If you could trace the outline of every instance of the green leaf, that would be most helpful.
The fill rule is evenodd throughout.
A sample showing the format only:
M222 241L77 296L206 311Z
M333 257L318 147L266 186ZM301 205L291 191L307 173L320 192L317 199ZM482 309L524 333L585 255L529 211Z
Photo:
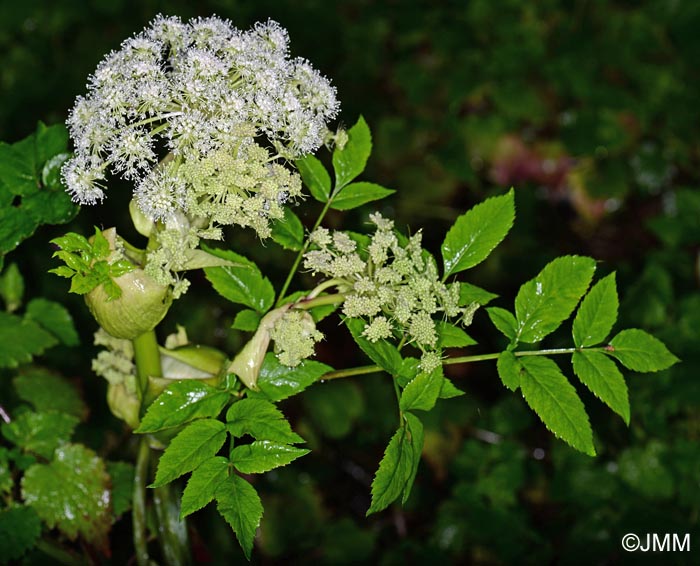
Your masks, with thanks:
M2 434L6 439L27 451L33 452L49 460L55 449L59 446L69 441L80 419L70 415L54 411L41 413L28 411L21 414L10 422L2 424Z
M507 194L490 198L474 207L458 218L447 234L441 248L444 265L444 276L445 280L451 274L471 268L485 260L492 251L505 237L512 226L515 214L514 201L514 192L512 188Z
M603 353L584 350L573 354L572 361L574 372L585 386L622 418L629 426L630 410L628 395L628 390L624 378L614 362L607 357Z
M197 420L190 424L172 439L159 461L155 479L151 487L157 487L168 483L186 473L195 469L203 462L216 454L226 440L226 429L224 424L214 419Z
M231 475L228 479L221 483L216 490L217 509L234 531L247 559L250 560L255 534L259 526L263 513L263 506L255 489L244 479L236 475Z
M52 273L61 277L66 278L72 278L76 272L72 269L66 266L59 266L59 267L48 270L48 273Z
M111 511L110 478L106 471L104 461L93 451L81 445L72 444L58 447L50 464L34 464L26 471L21 483L23 500L32 506L50 529L56 527L72 541L79 536L90 544L103 551L108 548L108 534L112 521Z
M69 232L64 235L50 240L50 242L67 252L82 252L91 253L92 246L87 239L83 235L73 232Z
M421 372L412 380L405 387L401 395L399 406L402 411L417 410L422 410L429 411L434 407L442 388L444 376L443 377L442 365L429 373Z
M327 171L319 159L312 155L309 155L294 162L301 175L304 184L308 187L311 194L316 200L325 203L329 199L331 188L331 180Z
M404 387L413 379L417 376L420 371L420 360L413 357L407 357L402 360L400 368L398 373L395 377L400 387Z
M275 405L262 399L242 399L231 406L226 415L228 432L235 437L239 437L248 434L257 440L268 440L292 444L305 441L299 435L292 431L291 426L282 413Z
M258 328L261 317L260 313L251 309L245 309L237 313L231 328L243 331L253 332Z
M181 425L196 419L207 417L217 417L230 398L229 392L219 390L199 380L191 379L185 379L169 385L148 408L138 428L135 433L149 433Z
M131 509L134 485L133 487L135 470L133 465L129 463L120 461L106 461L107 471L111 479L112 516L115 520L130 509Z
M94 228L95 232L94 236L92 238L92 244L91 249L92 255L95 259L99 260L103 260L107 258L110 254L110 248L109 243L105 237L102 233L101 229L95 226Z
M24 293L24 280L18 268L16 263L11 263L5 270L0 277L0 295L4 301L8 312L13 312L21 306Z
M60 376L53 374L42 368L28 368L13 380L14 388L21 399L33 405L37 412L43 412L53 410L72 415L82 420L87 412L87 408L80 396L77 389L69 382Z
M438 346L441 348L460 347L464 347L477 344L477 342L472 338L462 329L452 324L442 321L438 321L436 326L438 335Z
M605 351L619 360L628 369L639 372L653 372L667 369L679 361L677 357L671 353L661 341L641 329L627 329L622 331L610 341L610 345Z
M374 478L371 490L372 498L370 507L366 514L369 515L383 510L403 494L409 480L413 476L415 463L414 456L414 448L410 438L410 432L404 420L402 425L391 438Z
M505 387L515 392L520 385L520 378L522 367L513 353L509 351L503 351L499 356L497 360L497 368L498 374Z
M267 353L259 374L257 384L261 393L249 391L248 395L252 397L261 394L270 401L276 402L298 394L314 383L322 376L332 370L330 366L311 360L304 360L298 366L291 368L280 363L274 353Z
M412 462L411 471L402 492L402 504L406 504L416 477L424 442L424 432L422 423L416 416L411 413L407 413L403 416L406 422L407 432L406 440L410 443L412 451Z
M581 298L587 290L595 270L595 262L592 258L577 256L563 256L552 261L533 279L521 286L515 301L515 311L518 324L517 340L528 343L537 342L555 330L573 311Z
M395 191L370 182L357 182L346 186L333 198L331 206L332 209L345 211L359 207L367 203L385 198L394 193Z
M229 462L226 458L219 456L215 456L205 461L193 471L182 496L181 505L180 518L182 519L205 506L214 499L217 488L229 477Z
M29 363L33 356L41 354L46 349L56 344L56 339L31 320L22 319L9 313L0 312L0 367L16 367L22 363Z
M351 181L364 171L368 159L371 152L372 144L371 134L368 126L363 117L361 115L356 124L347 131L349 138L343 149L336 147L333 153L332 160L335 176L335 192L336 194Z
M505 309L498 307L488 307L486 310L489 317L496 328L503 334L512 341L517 334L518 323L512 313Z
M28 506L17 505L0 511L0 560L4 563L9 563L18 560L28 551L33 548L40 536L42 528L40 519L35 510Z
M442 399L448 399L458 397L466 394L465 392L456 387L450 379L444 377L440 391L439 398Z
M68 346L75 346L79 344L79 337L74 325L72 318L66 308L58 303L41 298L31 300L27 307L25 318L34 321L56 337L64 344Z
M255 441L250 444L238 446L231 452L230 460L239 471L245 474L260 473L264 473L273 469L287 465L298 458L305 455L310 452L309 450L267 440Z
M584 406L574 388L561 372L555 362L545 357L528 357L518 360L522 368L520 375L520 386L524 397L528 404L553 434L568 443L574 448L591 456L595 455L591 428Z
M401 356L396 347L384 340L379 340L373 343L362 336L366 322L360 319L350 318L345 318L344 321L351 333L354 340L365 354L375 363L390 374L394 376L399 375L402 362Z
M462 306L468 305L475 302L482 306L486 306L491 301L498 297L498 295L489 292L481 288L466 282L461 282L460 285L459 305Z
M207 248L208 252L219 257L229 260L238 265L218 267L209 267L204 269L206 277L218 293L229 301L242 304L264 314L273 305L275 296L274 289L268 278L264 277L255 264L246 258L231 251L226 251Z
M575 345L579 348L599 344L606 339L617 319L619 305L614 272L595 284L590 291L584 298L580 305L573 323L573 337Z
M286 249L297 251L302 249L304 241L304 228L299 218L288 207L284 207L284 218L275 221L272 227L272 231L271 236L274 241Z
M60 166L67 157L66 150L68 137L66 128L62 125L47 127L39 123L36 133L12 145L0 142L0 256L14 249L42 224L58 224L67 222L74 217L79 208L71 202L70 196L63 188L58 180Z

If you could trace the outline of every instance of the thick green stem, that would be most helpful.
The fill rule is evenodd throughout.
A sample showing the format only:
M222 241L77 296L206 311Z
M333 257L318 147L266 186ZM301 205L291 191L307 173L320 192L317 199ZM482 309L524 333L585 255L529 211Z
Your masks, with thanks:
M148 385L148 377L162 377L162 372L160 354L155 331L152 330L139 336L133 340L134 354L139 385L142 399Z
M322 376L321 380L326 380L343 378L352 376L369 374L383 371L381 367L376 365L363 366L332 371L327 373ZM447 365L493 360L497 359L501 353L486 354L469 356L463 356L445 359L442 364ZM564 348L560 349L551 349L514 352L515 357L530 356L572 354L583 349L579 348ZM587 351L601 351L605 348L586 348Z
M146 537L147 530L146 519L146 487L148 480L150 452L147 438L143 437L140 441L133 486L132 501L133 536L137 565L142 566L148 566L150 562ZM151 330L139 336L133 340L134 355L139 386L140 397L142 401L148 388L149 377L162 377L162 371L160 354L155 331ZM146 407L142 405L141 410L142 414Z
M287 292L293 278L305 253L310 245L310 240L307 238L302 248L298 253L285 281L278 296L276 304L277 307L281 306L283 300ZM325 204L322 210L312 228L311 232L315 231L320 225L322 221L329 209L333 199L331 197Z
M132 499L132 509L133 537L137 566L149 566L150 562L147 545L146 504L146 486L148 473L150 454L150 450L146 437L142 437L140 441L134 476Z
M293 307L297 309L308 310L320 306L342 303L345 299L345 294L331 294L307 299L303 299L295 303Z

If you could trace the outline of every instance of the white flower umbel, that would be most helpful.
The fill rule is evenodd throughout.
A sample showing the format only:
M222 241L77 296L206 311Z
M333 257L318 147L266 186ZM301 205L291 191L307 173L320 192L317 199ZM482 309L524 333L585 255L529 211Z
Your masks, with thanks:
M256 24L250 31L240 31L228 21L214 17L183 22L174 17L158 16L147 29L124 42L119 49L106 56L89 80L87 96L78 98L67 122L77 153L63 168L63 178L74 201L92 205L105 197L105 177L109 173L135 182L135 198L143 213L153 220L163 220L180 211L196 219L198 226L235 224L253 227L261 237L269 236L269 219L281 217L280 206L300 193L298 175L284 168L277 160L293 160L316 150L328 135L327 122L335 117L339 107L334 87L303 58L290 59L288 33L274 21ZM160 157L168 153L168 167L159 166Z
M421 367L423 371L431 371L440 364L439 342L437 318L450 319L459 318L462 325L468 326L479 304L475 303L464 306L460 305L459 283L444 283L440 279L434 258L422 248L420 231L407 239L394 232L393 222L376 213L369 216L376 229L364 250L358 249L357 242L346 233L329 231L318 227L310 236L310 242L317 248L306 252L304 256L304 267L312 272L326 275L343 295L342 311L346 317L366 319L362 335L372 342L397 336L418 347L423 353Z
M175 286L175 297L184 292L188 282L175 272L203 238L221 238L221 226L251 227L262 239L271 236L271 222L284 217L284 207L301 195L301 177L285 164L318 149L331 136L326 124L337 115L339 106L334 87L303 58L290 59L288 33L274 21L257 24L248 32L234 28L229 21L214 17L183 22L177 18L158 16L147 29L124 42L119 49L106 56L89 79L87 95L78 97L67 122L77 152L62 168L62 177L75 203L94 204L103 200L109 175L123 178L133 183L135 208L130 211L157 247L149 246L145 268L152 279ZM187 238L179 240L169 228L175 221Z

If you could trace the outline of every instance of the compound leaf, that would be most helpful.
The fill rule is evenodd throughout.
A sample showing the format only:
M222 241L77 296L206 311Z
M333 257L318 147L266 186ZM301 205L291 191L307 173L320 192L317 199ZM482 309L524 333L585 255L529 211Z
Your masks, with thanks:
M429 373L421 372L406 385L401 395L399 406L402 411L419 410L429 411L433 408L441 393L444 377L441 365L433 371Z
M302 249L304 240L304 228L299 218L291 211L289 207L284 207L284 217L274 222L272 229L271 236L274 241L286 249L294 251L298 251Z
M279 467L285 466L300 457L309 453L309 450L267 440L263 440L235 447L230 456L231 463L242 473L246 474L257 473L263 473Z
M327 171L319 159L312 155L308 155L294 162L301 175L304 184L308 187L311 194L316 200L325 203L329 199L331 188L331 180Z
M590 424L583 404L574 388L560 371L556 363L546 357L528 357L517 360L522 368L520 375L520 385L524 398L550 431L576 449L591 456L595 455Z
M475 206L457 219L446 235L441 247L444 266L444 277L470 268L482 262L505 237L512 226L515 214L514 201L514 193L512 188L507 194L490 198Z
M199 418L218 416L230 397L229 393L217 389L198 380L192 379L185 379L173 383L157 397L148 408L138 428L135 432L140 433L149 433L177 426Z
M414 451L408 435L409 435L405 421L392 437L386 449L372 483L371 492L372 497L370 506L366 515L381 511L387 507L401 495L413 473L414 461Z
M626 367L634 371L643 372L653 372L666 369L679 361L677 357L671 353L661 341L641 329L628 329L620 332L610 342L610 349L606 349L606 352L618 359Z
M275 296L274 288L268 278L264 277L256 265L245 257L234 252L207 248L206 251L216 256L230 261L236 265L209 267L204 269L206 277L218 293L231 302L242 304L261 313L266 312L273 305Z
M621 416L627 425L629 424L630 414L630 409L628 397L628 390L623 376L614 362L600 352L584 351L573 353L572 360L574 372L584 385L615 412Z
M514 354L509 351L503 351L499 356L497 360L497 371L500 378L504 385L512 391L516 391L520 384L520 375L522 368Z
M515 310L518 326L516 337L518 341L533 343L539 341L557 328L573 311L581 298L587 290L595 270L595 262L592 258L577 256L563 256L552 261L533 279L522 285L515 299Z
M197 468L200 464L216 454L226 440L226 429L224 424L217 420L211 419L204 419L191 423L172 439L159 461L155 480L150 487L157 487L168 483L184 474Z
M606 339L617 319L619 302L616 287L615 274L614 272L596 283L584 298L580 305L573 323L573 337L575 345L579 347L593 346L602 342Z
M333 153L332 160L335 176L335 197L339 194L346 185L364 171L368 159L371 152L372 142L370 130L364 118L360 116L356 124L348 130L348 140L342 149L337 145Z
M274 402L288 398L301 392L314 383L322 376L332 370L331 366L312 360L304 360L298 366L291 368L280 363L275 354L269 352L265 357L258 378L257 385L261 392L248 391L249 397L260 396Z
M218 487L228 478L230 465L226 458L219 456L215 456L203 462L193 471L182 495L180 515L181 519L202 508L214 499Z
M238 437L248 434L258 440L268 440L292 444L305 441L299 435L292 431L291 426L282 413L275 405L268 401L261 399L242 399L231 406L226 416L228 430L233 436Z
M386 188L374 183L366 182L357 182L345 186L332 201L331 208L344 211L356 208L370 202L386 198L396 191Z
M387 372L394 376L399 375L401 370L402 360L401 356L396 347L384 340L379 340L373 343L361 335L364 330L365 324L361 319L349 318L345 318L344 322L350 331L353 338L363 352L374 362Z
M215 495L217 502L217 509L234 531L247 559L250 560L255 534L259 526L263 513L263 506L257 493L250 483L236 475L232 475L218 486Z

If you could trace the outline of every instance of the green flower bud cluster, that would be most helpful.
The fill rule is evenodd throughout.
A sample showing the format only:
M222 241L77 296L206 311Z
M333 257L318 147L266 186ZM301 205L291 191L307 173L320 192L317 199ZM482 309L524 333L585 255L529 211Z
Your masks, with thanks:
M284 218L283 205L302 194L302 186L300 176L278 163L274 163L268 150L255 143L240 148L235 154L224 150L215 151L200 160L187 162L179 168L179 174L191 188L186 197L185 206L190 216L205 219L211 225L236 225L253 228L262 239L271 236L271 220Z
M313 318L308 312L299 310L289 310L277 321L270 331L270 337L275 343L274 350L281 364L291 367L297 367L303 359L313 356L315 352L315 344L323 339L323 334L317 330Z
M394 232L394 222L377 213L369 216L376 229L365 249L359 249L358 244L347 233L331 232L321 227L311 234L310 239L315 248L304 255L304 267L315 273L320 273L336 281L338 290L345 295L342 310L346 317L366 319L363 336L372 342L397 336L405 338L425 353L420 368L429 372L441 363L438 351L438 332L435 317L458 319L466 326L470 323L475 309L474 305L459 307L459 283L446 284L440 280L435 260L422 246L422 235L420 231L408 238Z
M98 375L104 378L112 385L123 384L128 392L135 394L137 389L133 346L131 340L116 338L100 327L94 336L94 344L105 348L98 353L96 358L92 362L92 369Z

